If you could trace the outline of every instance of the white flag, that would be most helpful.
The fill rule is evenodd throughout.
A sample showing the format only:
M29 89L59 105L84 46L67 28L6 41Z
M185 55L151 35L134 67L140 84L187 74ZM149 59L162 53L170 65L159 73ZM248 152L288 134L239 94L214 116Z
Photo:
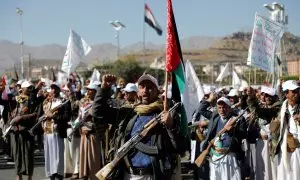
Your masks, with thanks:
M282 36L284 32L284 26L281 24L271 20L256 13L255 18L253 31L248 53L247 64L248 65L259 68L268 72L273 72L275 63L275 55L274 57L276 44L278 43Z
M64 85L68 83L68 74L63 72L58 72L57 79L57 83L61 85Z
M186 90L188 91L187 96L185 96L185 101L186 99L187 104L185 104L185 107L187 118L188 121L191 122L193 114L193 113L198 107L199 103L204 96L204 91L202 86L198 78L193 66L189 60L187 60L185 65L185 69L186 85L187 86ZM194 163L195 158L196 146L196 142L195 140L191 140L191 163Z
M99 82L101 82L100 79L101 74L100 73L97 69L94 69L93 73L90 79L90 83Z
M217 76L216 82L221 82L223 79L224 78L230 75L231 73L229 69L229 63L226 63L225 67L221 70L221 72L218 77Z
M150 64L150 68L157 69L159 69L164 70L165 68L165 61L163 61L162 57L156 57L154 61Z
M232 87L235 89L239 89L239 88L241 85L241 80L235 70L233 70L232 75Z
M193 66L189 60L187 60L186 63L185 67L186 79L187 83L186 84L188 92L189 101L189 105L186 107L186 110L189 109L191 110L187 110L191 112L187 113L188 122L192 120L192 114L196 108L197 108L200 101L204 96L204 93L203 88L198 78Z
M67 49L63 60L62 67L62 71L67 72L65 73L69 74L76 69L83 57L87 55L91 50L91 48L82 37L72 30L70 30L70 33L68 41Z

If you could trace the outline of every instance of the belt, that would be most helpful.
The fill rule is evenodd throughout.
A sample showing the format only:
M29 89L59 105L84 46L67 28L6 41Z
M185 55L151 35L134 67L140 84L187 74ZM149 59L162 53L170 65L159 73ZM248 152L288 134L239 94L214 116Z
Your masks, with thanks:
M216 152L220 154L224 154L228 153L229 149L230 148L218 148L216 147L214 148Z
M132 167L134 168L130 168L129 173L129 174L138 175L142 175L140 176L145 175L153 175L153 169L151 168L138 168Z

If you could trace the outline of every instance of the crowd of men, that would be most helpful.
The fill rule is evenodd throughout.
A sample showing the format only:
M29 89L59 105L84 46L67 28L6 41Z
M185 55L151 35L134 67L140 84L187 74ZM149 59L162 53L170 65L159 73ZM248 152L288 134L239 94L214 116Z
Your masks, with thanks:
M160 123L151 130L134 148L130 150L113 171L108 178L113 179L140 180L181 179L180 170L180 156L184 156L185 152L189 151L188 146L189 139L197 140L196 153L196 158L202 153L209 152L200 167L194 166L193 172L194 179L229 180L251 179L278 180L293 180L300 179L300 145L299 141L300 137L300 105L300 86L295 80L290 80L280 83L276 89L268 86L262 86L257 89L250 87L235 89L213 89L205 90L205 94L195 111L192 119L193 123L190 136L185 136L181 130L181 111L167 112L174 104L170 92L164 92L158 83L156 78L148 74L144 74L134 83L125 83L125 80L110 74L102 75L102 82L90 82L83 86L71 81L64 85L52 83L47 88L43 81L33 84L29 81L20 81L10 87L10 92L7 97L1 96L0 103L2 109L1 116L5 124L3 129L12 128L5 138L6 153L12 158L15 164L16 178L20 180L24 175L28 176L28 180L33 180L34 164L34 150L44 150L46 176L52 180L70 177L74 179L98 179L95 174L114 158L119 148L144 128L144 126L160 114ZM4 93L5 89L4 85L0 83L0 94ZM165 97L168 103L164 104Z

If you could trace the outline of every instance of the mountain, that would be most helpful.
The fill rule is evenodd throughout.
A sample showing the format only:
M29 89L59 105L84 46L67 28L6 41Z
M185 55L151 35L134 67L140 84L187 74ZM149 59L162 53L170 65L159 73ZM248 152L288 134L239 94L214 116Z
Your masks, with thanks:
M40 59L45 60L62 60L65 53L66 47L56 44L49 44L36 47L24 45L24 54L25 56L30 53L32 59L36 60ZM14 63L16 65L20 64L20 60L21 52L19 43L14 43L10 41L4 40L0 40L0 60L1 64L0 68L0 72L3 72L5 69L13 67ZM116 45L109 43L103 43L103 44L92 45L92 50L89 55L85 58L84 62L89 63L95 63L99 62L110 61L116 59L117 49ZM181 39L182 49L196 49L198 50L207 48L211 46L216 40L221 39L216 37L196 36ZM120 54L123 55L142 52L143 48L143 42L138 42L120 49ZM165 48L165 44L160 44L158 45L150 42L146 42L146 48L147 52L156 51L161 51ZM25 61L29 57L24 57Z

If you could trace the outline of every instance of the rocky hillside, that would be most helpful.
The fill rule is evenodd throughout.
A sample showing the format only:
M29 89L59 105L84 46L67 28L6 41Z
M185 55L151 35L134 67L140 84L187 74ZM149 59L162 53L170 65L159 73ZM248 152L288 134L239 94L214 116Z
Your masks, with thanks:
M252 34L248 32L236 32L229 36L224 37L218 40L214 41L210 47L206 49L196 49L198 48L190 49L186 49L182 48L183 50L183 58L188 59L192 61L197 64L199 62L203 61L208 62L206 61L219 62L240 62L245 63L248 55L248 50L250 43ZM285 33L281 42L282 52L282 58L288 60L294 60L300 57L300 37L294 35L289 32ZM145 59L148 64L156 58L154 57L165 57L164 53L161 49L161 51L148 51L144 57L142 53L135 53L134 56L138 59Z

